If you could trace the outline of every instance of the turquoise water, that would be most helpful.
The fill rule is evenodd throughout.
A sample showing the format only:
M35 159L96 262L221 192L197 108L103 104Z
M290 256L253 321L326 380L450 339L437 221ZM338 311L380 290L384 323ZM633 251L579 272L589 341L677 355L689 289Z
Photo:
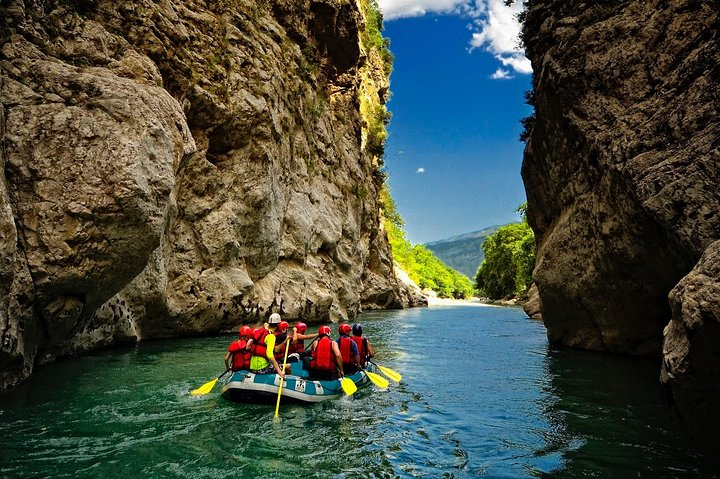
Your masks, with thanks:
M377 362L403 373L403 382L383 391L370 386L351 397L310 406L281 405L279 420L273 420L274 406L234 404L219 397L220 385L208 396L192 397L187 393L223 371L223 355L231 336L161 341L120 348L84 358L62 361L38 369L30 380L12 391L0 393L0 477L7 478L299 478L633 477L708 477L717 472L712 464L684 444L673 429L657 393L657 361L549 349L542 325L531 321L517 308L456 306L362 314L360 318L377 351Z

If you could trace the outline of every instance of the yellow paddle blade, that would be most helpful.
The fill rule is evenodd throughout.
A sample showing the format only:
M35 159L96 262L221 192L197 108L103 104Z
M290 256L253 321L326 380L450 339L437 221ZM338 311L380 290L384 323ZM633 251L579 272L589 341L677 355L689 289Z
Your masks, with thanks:
M402 380L402 376L397 372L389 368L384 367L376 364L376 365L380 371L390 379L398 383Z
M349 396L353 394L357 391L357 387L354 382L350 379L344 376L341 380L341 385L344 392Z
M381 388L387 388L389 385L389 381L381 376L377 374L367 371L365 371L370 380L376 385Z
M204 384L200 387L190 392L193 396L200 395L204 395L210 392L218 381L218 377Z

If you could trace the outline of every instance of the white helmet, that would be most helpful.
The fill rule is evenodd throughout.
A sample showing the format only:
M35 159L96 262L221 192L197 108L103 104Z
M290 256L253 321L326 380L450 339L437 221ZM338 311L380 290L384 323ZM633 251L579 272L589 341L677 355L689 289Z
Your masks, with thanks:
M272 313L274 314L271 314L268 320L268 324L272 325L279 324L281 320L281 316L277 313Z

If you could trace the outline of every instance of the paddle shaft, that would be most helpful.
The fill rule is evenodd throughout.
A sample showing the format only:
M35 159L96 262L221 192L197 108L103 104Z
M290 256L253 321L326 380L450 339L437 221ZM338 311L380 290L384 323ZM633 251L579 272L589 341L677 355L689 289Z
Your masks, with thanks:
M277 400L276 404L275 417L279 417L279 408L281 397L283 387L285 380L281 375L280 379L280 383ZM289 350L290 341L288 340L286 344L283 363L281 371L285 375L285 367L287 363L288 352Z

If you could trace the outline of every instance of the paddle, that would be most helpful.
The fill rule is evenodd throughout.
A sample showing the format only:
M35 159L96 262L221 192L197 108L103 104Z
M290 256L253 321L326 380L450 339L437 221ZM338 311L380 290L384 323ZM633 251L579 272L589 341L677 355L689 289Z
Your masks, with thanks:
M281 376L280 383L277 400L275 414L276 419L279 414L279 408L281 397L283 386L285 381ZM286 346L284 355L284 359L281 371L285 374L285 367L287 363L288 352L289 350L290 341L289 340L286 342Z
M344 376L340 378L341 386L346 395L350 396L357 391L357 387L353 380ZM340 374L340 370L339 367L336 367L336 371Z
M190 392L194 396L199 395L204 395L210 392L219 379L220 379L226 374L232 370L228 368L226 371L216 378L204 384L200 387Z
M381 376L377 374L364 370L370 380L379 387L384 389L388 387L389 385L389 381Z
M383 367L372 361L368 361L374 365L386 376L397 383L398 383L402 380L402 376L397 372L389 368Z
M350 396L356 392L357 391L357 387L355 383L351 379L346 377L342 377L341 380L341 384L342 388L346 395Z

